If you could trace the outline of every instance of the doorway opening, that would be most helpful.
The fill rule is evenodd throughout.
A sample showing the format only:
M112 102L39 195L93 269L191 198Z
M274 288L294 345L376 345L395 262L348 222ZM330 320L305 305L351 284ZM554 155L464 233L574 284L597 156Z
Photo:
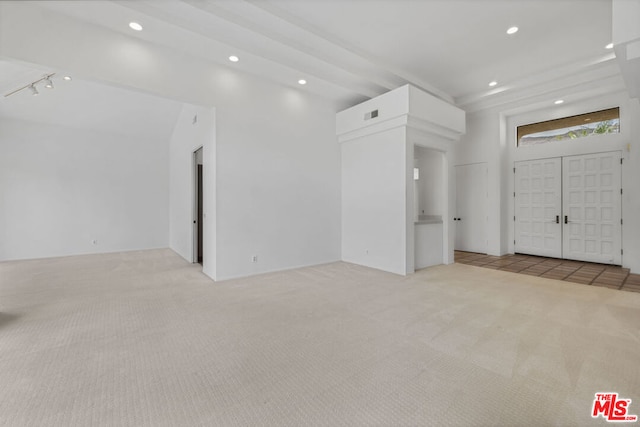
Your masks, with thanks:
M446 167L445 162L445 152L415 144L414 148L413 165L414 218L414 269L418 270L424 268L441 264L445 260L443 214L445 210L446 181L445 176Z
M196 263L203 264L203 148L201 147L193 153L194 187L194 214L193 223L194 227L193 232L193 262Z

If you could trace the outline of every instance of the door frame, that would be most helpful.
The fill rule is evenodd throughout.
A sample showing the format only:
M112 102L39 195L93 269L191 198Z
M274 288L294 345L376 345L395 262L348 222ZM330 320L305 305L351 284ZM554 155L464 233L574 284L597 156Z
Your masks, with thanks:
M484 251L479 253L488 254L489 245L488 244L488 236L489 232L488 227L489 224L488 219L488 200L489 181L488 170L489 172L488 162L476 162L472 163L454 165L455 189L456 196L454 201L455 211L455 218L459 218L460 212L458 212L459 206L458 202L459 198L458 190L459 186L458 177L458 167L479 166L483 166L484 186L483 190L484 192L484 218L483 223L484 227L484 240L483 247ZM454 222L454 238L453 240L454 250L465 250L457 248L458 232L458 227L457 222Z
M192 250L191 259L192 263L198 263L198 245L199 241L198 236L198 192L199 188L198 181L198 152L204 149L202 145L192 151L191 178L192 182L191 203L192 238ZM204 241L204 231L202 238ZM204 164L203 166L203 175L204 173ZM204 263L204 256L203 261Z

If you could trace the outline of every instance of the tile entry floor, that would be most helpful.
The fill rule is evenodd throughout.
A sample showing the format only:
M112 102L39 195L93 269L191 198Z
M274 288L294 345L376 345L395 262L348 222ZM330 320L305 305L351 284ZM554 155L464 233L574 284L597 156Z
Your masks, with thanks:
M640 292L640 274L630 274L629 269L618 266L535 256L520 254L509 254L502 256L494 256L469 252L455 251L455 262L459 263L488 268L566 281L588 285L606 287L614 289L636 292Z

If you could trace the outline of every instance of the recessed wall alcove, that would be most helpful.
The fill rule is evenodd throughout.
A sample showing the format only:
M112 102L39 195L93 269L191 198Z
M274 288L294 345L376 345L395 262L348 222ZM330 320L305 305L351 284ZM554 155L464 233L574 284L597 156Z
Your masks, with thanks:
M429 265L453 262L453 233L450 214L452 204L451 153L454 144L465 131L465 112L452 105L409 84L338 113L336 117L336 128L342 156L342 260L404 275ZM417 186L414 174L415 163L423 162L424 185ZM415 153L426 153L422 156L416 157ZM433 187L427 192L428 185Z

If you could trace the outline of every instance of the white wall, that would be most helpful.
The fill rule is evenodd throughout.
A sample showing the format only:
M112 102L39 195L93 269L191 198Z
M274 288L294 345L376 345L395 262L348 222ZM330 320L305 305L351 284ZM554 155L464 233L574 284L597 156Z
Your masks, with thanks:
M442 223L432 223L428 224L415 224L415 268L416 270L443 263L443 236Z
M216 276L215 234L215 111L209 108L185 104L176 122L170 141L170 161L169 166L170 174L169 239L171 248L190 262L194 262L194 231L195 185L194 152L202 146L203 182L203 271L212 277ZM198 118L194 124L194 117Z
M523 102L501 112L498 108L471 113L467 117L467 133L456 147L455 165L487 161L489 169L488 208L489 223L488 227L489 253L495 255L513 252L513 161L620 150L626 160L623 169L623 215L624 219L623 234L623 266L631 268L632 272L640 272L640 211L638 201L640 194L640 155L635 146L640 136L638 100L630 100L626 94L618 93L609 95L582 99L556 107L538 103L529 107ZM621 133L527 147L515 148L515 126L621 106Z
M640 117L637 107L637 100L631 102L625 93L619 93L565 105L560 108L538 110L510 116L507 120L507 141L513 142L507 145L509 169L513 167L513 161L567 156L612 151L619 151L625 160L622 168L623 206L623 266L631 268L633 272L640 272L640 253L637 242L640 238L640 210L636 201L640 195L640 162L639 147L635 146L640 135L638 124ZM532 146L516 147L515 140L516 126L611 108L620 106L620 133L597 135L565 141L551 142ZM513 253L513 242L514 228L512 220L508 225L509 246L508 251ZM513 193L513 174L506 180L505 196ZM511 198L507 207L507 217L513 217L514 206Z
M502 187L504 168L503 159L505 155L505 148L501 141L500 124L500 115L495 111L490 110L467 114L467 132L455 146L453 160L454 166L487 162L488 170L487 180L488 188L487 202L488 226L487 234L488 238L487 250L490 255L503 255L507 252L506 242L502 238L502 219L505 214L502 209L503 195ZM455 210L455 182L450 189ZM455 174L451 177L455 180Z
M416 215L442 215L444 200L443 194L444 190L444 182L443 153L432 149L416 146L415 149L415 164L419 171L419 179L415 181L416 191Z
M0 4L0 9L11 12L0 16L0 55L34 64L42 64L90 79L132 88L192 104L216 109L216 151L205 155L204 164L216 164L216 250L215 272L208 272L217 280L263 272L340 260L340 150L335 138L335 110L332 104L297 89L275 85L253 76L187 55L49 11L44 14L30 12L34 5L21 3ZM258 255L258 263L250 262L253 255ZM83 34L82 43L78 43L77 34ZM185 242L174 234L175 242ZM184 253L184 243L179 244Z
M405 275L406 271L406 208L407 204L406 195L407 154L406 132L404 128L395 128L343 143L342 149L342 260Z
M217 158L217 278L228 278L263 272L336 261L340 259L340 149L335 137L335 113L332 105L292 89L265 84L252 78L239 77L237 90L230 96L216 98ZM251 262L254 255L258 257L258 263Z
M338 139L342 144L342 210L343 260L365 265L400 274L414 273L416 190L413 176L415 146L434 149L444 154L441 164L441 188L449 188L450 158L446 156L465 128L465 112L410 85L406 85L338 113L336 117ZM443 219L442 260L446 263L453 262L452 230L447 219L450 201L448 195L442 190L440 208ZM377 118L367 119L366 113L375 109L379 113Z
M0 119L0 260L46 257L164 247L168 246L168 142L140 135L133 136L36 123L12 119Z
M627 165L623 165L623 185L625 189L623 196L623 214L624 218L623 233L623 246L624 250L623 261L623 265L631 269L633 273L640 274L640 100L636 98L629 101L627 106L628 122L631 132L631 137L628 143L630 151L626 153L628 160Z

